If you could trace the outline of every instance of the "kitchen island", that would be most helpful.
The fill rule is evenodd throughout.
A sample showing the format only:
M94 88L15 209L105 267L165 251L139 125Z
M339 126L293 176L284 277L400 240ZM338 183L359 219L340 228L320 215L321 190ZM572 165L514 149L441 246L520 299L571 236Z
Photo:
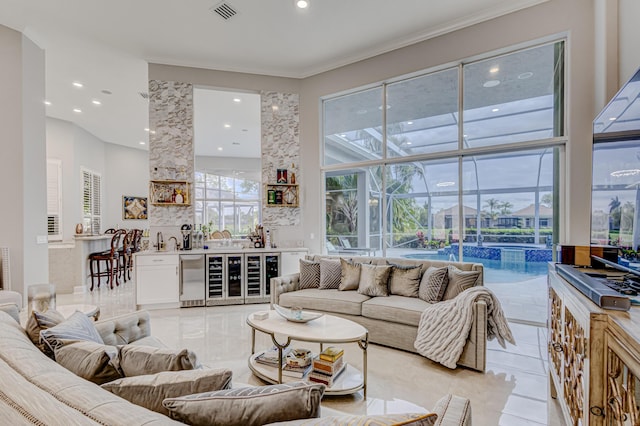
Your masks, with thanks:
M299 268L299 259L304 258L308 251L304 248L247 248L217 247L206 249L197 249L181 251L143 251L134 254L136 293L136 304L139 309L162 309L180 307L209 306L251 303L266 303L270 301L270 278L298 272Z

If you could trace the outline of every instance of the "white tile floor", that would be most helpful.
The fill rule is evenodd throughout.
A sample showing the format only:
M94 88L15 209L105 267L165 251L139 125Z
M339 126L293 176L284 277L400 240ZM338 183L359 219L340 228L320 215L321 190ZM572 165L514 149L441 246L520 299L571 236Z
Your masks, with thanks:
M546 330L540 327L510 323L517 345L503 348L494 341L488 343L487 370L485 374L462 368L451 370L434 363L418 355L372 344L368 351L368 398L364 400L361 393L342 397L324 397L323 405L348 413L359 414L372 414L429 410L442 395L452 393L467 397L471 400L474 425L486 426L499 425L509 426L528 425L561 425L556 402L547 398L548 376L546 357ZM268 309L268 305L236 305L219 307L172 309L151 311L153 333L171 347L180 348L187 347L195 351L206 366L231 368L236 383L262 384L249 370L246 362L251 350L250 329L246 323L247 315L256 311ZM101 310L101 319L135 310L133 284L130 282L114 290L103 289L83 295L58 295L57 304L87 303L98 304ZM362 362L359 348L353 343L353 348L345 344L347 361L357 366ZM270 346L270 340L258 334L257 345Z

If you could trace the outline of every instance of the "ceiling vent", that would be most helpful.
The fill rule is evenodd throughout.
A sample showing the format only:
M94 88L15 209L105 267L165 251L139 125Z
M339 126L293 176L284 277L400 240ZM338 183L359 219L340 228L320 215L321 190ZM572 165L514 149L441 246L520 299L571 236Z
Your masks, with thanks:
M146 92L138 92L139 95L144 99L148 101L149 99L149 94Z
M209 9L219 16L226 21L227 21L239 13L228 3L223 1Z

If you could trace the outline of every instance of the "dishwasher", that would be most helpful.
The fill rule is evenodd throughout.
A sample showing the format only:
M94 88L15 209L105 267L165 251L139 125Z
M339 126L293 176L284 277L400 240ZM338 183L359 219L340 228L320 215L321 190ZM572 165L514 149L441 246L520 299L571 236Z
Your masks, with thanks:
M205 267L205 255L189 254L191 255L180 255L180 283L179 281L180 299L180 307L188 307L205 306L205 282L206 278Z

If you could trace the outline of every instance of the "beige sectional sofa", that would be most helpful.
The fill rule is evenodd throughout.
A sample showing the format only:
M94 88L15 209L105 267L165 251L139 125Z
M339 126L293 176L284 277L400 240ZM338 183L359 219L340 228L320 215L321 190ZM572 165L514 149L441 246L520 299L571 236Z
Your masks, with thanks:
M414 346L421 314L429 304L420 298L395 295L384 297L371 297L361 294L354 290L343 291L335 289L324 289L312 288L300 289L300 273L271 278L271 303L287 307L299 307L311 310L325 312L352 320L367 328L369 332L369 341L375 343L407 351L416 352ZM457 364L479 371L485 371L486 361L487 305L482 301L476 301L473 308L474 321L462 354ZM478 263L436 261L399 258L365 257L350 257L352 262L363 262L378 265L393 264L406 266L419 265L425 270L431 266L438 268L445 266L452 265L463 271L479 271L479 277L476 285L483 285L483 265ZM306 259L313 261L324 259L335 259L340 257L315 255Z

